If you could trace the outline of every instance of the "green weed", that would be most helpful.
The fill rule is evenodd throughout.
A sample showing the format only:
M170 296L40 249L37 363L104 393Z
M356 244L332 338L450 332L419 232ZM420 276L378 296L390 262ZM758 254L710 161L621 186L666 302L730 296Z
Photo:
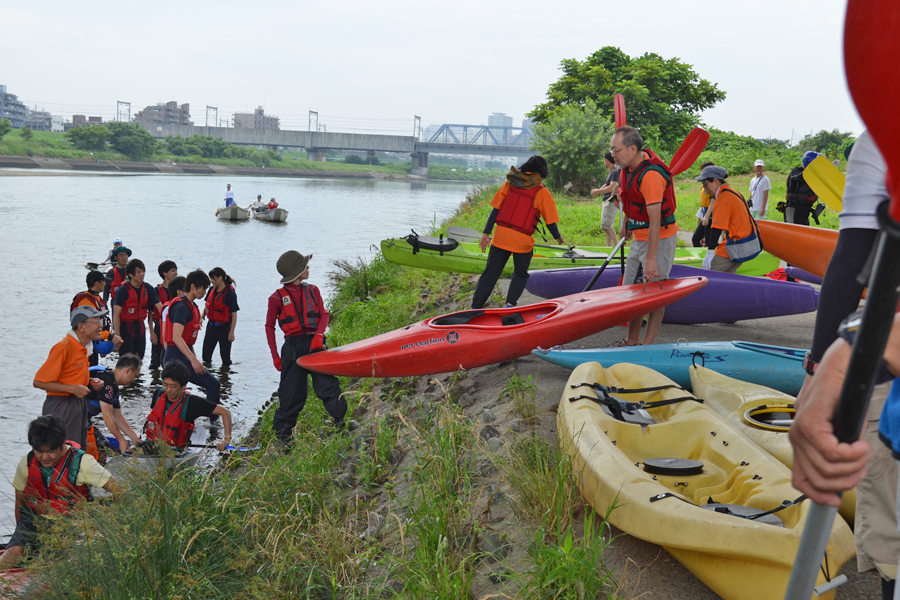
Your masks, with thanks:
M498 399L502 399L505 396L513 400L514 411L521 417L529 422L533 421L537 415L536 395L538 388L536 384L532 380L531 374L524 379L515 371L509 378L506 385L501 392Z

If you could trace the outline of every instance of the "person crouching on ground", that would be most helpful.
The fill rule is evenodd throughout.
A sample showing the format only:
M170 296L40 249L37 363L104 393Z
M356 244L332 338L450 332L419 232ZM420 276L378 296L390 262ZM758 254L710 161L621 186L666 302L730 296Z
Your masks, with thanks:
M668 279L675 255L678 229L675 216L676 203L672 178L667 166L652 150L643 148L643 140L636 129L627 126L618 128L612 137L610 151L622 169L620 176L619 196L622 201L627 221L625 227L634 234L626 263L623 285ZM660 308L649 314L643 345L652 344L661 326L665 308ZM618 346L638 345L643 318L639 317L629 322L627 336ZM621 237L627 233L623 228Z
M135 353L143 360L146 349L146 332L149 328L151 344L158 343L156 334L153 328L151 310L159 311L162 307L155 289L143 280L147 270L140 259L131 259L125 269L129 280L118 289L115 296L113 314L113 325L115 334L121 337L123 341L119 353Z
M557 227L559 219L552 193L540 182L550 174L545 158L536 155L528 159L518 170L514 166L507 176L507 181L497 192L490 203L493 209L489 216L479 243L482 253L490 245L486 267L479 280L473 295L472 308L479 309L484 307L511 254L514 262L514 271L507 294L507 307L516 306L529 277L528 270L533 253L534 242L533 235L541 217L558 244L563 245L564 241ZM497 229L492 239L491 233L496 222Z
M724 182L728 175L724 167L714 166L707 166L695 180L701 181L704 188L715 201L712 227L725 232L725 239L717 246L709 268L715 271L735 273L742 263L755 257L762 251L755 222L742 195Z
M120 401L120 388L131 384L140 374L142 363L141 359L135 354L125 354L120 356L113 370L96 370L92 372L93 377L102 381L103 385L100 389L91 391L87 397L89 419L101 415L109 433L117 439L119 451L126 452L130 449L130 445L126 438L131 439L131 446L141 441L140 437L130 425L122 413ZM96 439L95 444L99 447L106 447L105 440Z
M274 415L273 428L282 444L289 444L300 413L304 408L308 393L308 376L312 377L313 388L338 429L343 429L347 405L336 377L306 370L296 362L300 357L325 349L324 334L331 316L325 307L318 287L305 281L309 276L308 264L313 254L305 256L296 251L288 251L281 255L276 264L283 286L269 297L265 326L268 343L275 368L281 372L279 388L279 405ZM285 336L280 355L277 348L274 327L276 319Z
M35 419L28 425L28 442L32 449L19 463L14 476L16 529L0 559L0 570L14 567L24 556L26 550L37 551L37 534L46 516L53 513L68 515L79 502L90 499L89 486L101 487L117 496L119 491L114 478L93 457L67 443L66 426L60 418L54 415L45 415Z
M220 267L215 267L209 273L210 281L212 285L207 295L202 317L209 319L204 338L202 350L202 358L205 363L211 363L214 350L218 344L223 366L231 365L231 347L235 337L235 330L239 308L234 287L236 282Z
M190 444L190 440L197 418L206 417L213 420L221 416L225 437L215 445L219 451L224 451L231 442L232 436L232 418L229 409L199 396L193 395L184 389L189 381L190 371L187 366L176 359L165 363L161 372L162 387L154 393L144 432L146 438L150 444L161 443L177 449L184 449Z
M201 315L194 302L205 296L209 283L209 278L204 271L198 269L187 274L184 284L184 294L169 302L163 324L163 336L166 347L163 364L176 360L189 367L190 382L202 387L206 390L208 400L218 405L221 385L218 379L207 371L195 354L194 348L201 326Z
M100 271L93 270L88 272L86 278L87 290L75 295L70 305L70 312L81 306L90 306L99 311L106 310L101 295L106 282L104 275ZM102 324L99 340L112 342L114 347L118 348L123 343L121 338L112 334L108 317L104 318ZM99 357L98 350L98 344L94 343L94 351L89 358L90 366L97 366Z
M34 376L33 387L46 391L47 395L42 410L43 415L55 414L64 422L66 439L76 442L82 449L86 444L86 436L88 425L86 397L90 391L89 384L97 390L103 384L99 380L91 381L89 369L89 356L93 351L93 342L99 339L103 319L109 311L100 311L88 306L77 307L70 314L71 329L63 340L54 345L50 351L47 359Z

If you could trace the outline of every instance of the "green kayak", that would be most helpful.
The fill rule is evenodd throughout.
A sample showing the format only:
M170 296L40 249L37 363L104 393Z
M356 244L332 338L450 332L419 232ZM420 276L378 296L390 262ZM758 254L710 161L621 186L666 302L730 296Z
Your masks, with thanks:
M482 253L476 242L464 242L450 238L409 235L403 238L390 238L381 241L381 252L387 261L418 268L439 271L481 274L486 266L487 253ZM600 246L569 247L536 245L529 269L534 270L561 268L576 266L601 266L608 256L612 247ZM778 269L780 260L764 251L760 256L742 265L737 273L750 276L761 276ZM675 264L700 267L706 254L706 248L677 248ZM504 277L512 276L513 262L509 260L503 272ZM617 256L610 262L610 266L619 265L621 260Z

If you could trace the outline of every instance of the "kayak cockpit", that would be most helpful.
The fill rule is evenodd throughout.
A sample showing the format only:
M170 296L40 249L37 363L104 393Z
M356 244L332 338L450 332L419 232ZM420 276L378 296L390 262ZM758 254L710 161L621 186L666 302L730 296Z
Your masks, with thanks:
M553 302L546 302L537 304L503 309L471 310L453 313L434 318L428 322L428 326L439 327L470 327L497 328L532 324L545 318L555 315L560 309L559 303Z

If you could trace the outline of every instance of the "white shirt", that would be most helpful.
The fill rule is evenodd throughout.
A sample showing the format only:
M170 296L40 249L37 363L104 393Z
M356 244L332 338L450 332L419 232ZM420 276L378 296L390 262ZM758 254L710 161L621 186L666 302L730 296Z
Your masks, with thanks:
M870 134L866 129L857 139L850 154L840 217L840 229L879 229L876 213L877 206L882 202L889 199L886 183L886 165L882 156Z
M769 179L765 174L760 177L755 177L751 180L749 188L750 196L750 202L752 210L760 210L760 217L764 219L768 208L769 202L766 202L765 210L762 210L762 203L765 192L771 190L771 184Z
M260 209L264 208L268 205L260 200L256 200L251 204L251 208L254 209Z

